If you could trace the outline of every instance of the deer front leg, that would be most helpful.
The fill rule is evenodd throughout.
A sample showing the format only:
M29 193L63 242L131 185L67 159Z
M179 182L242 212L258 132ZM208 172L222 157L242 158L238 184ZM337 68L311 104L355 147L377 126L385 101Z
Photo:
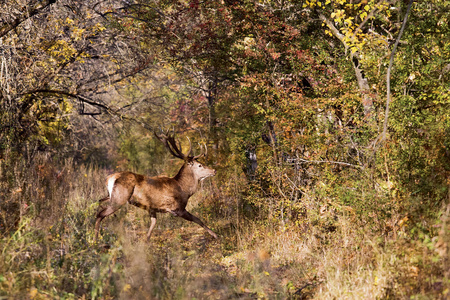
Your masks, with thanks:
M211 235L215 238L217 239L219 237L210 229L198 218L188 212L189 211L183 210L178 210L173 212L178 216L183 218L189 221L197 223L199 225L205 229Z
M149 212L151 219L151 224L149 230L147 234L147 240L148 242L150 238L153 230L156 224L156 212L152 211L149 211Z

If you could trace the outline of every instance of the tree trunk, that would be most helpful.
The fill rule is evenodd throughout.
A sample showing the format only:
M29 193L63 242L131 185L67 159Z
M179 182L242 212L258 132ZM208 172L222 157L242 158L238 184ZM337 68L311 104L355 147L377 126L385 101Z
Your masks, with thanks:
M363 71L361 70L358 58L358 53L357 52L351 54L351 58L356 77L359 89L361 94L363 107L364 107L364 113L366 116L370 115L373 109L373 101L370 95L370 87L367 79L364 75Z
M358 51L350 55L357 80L358 86L361 94L363 107L364 107L364 112L366 116L370 115L373 109L373 101L370 95L370 87L368 82L364 75L359 62L358 55ZM345 39L345 36L341 33L339 31L331 21L323 15L319 15L320 19L325 22L335 37L337 37L343 44L346 50L346 54L349 50L349 46Z

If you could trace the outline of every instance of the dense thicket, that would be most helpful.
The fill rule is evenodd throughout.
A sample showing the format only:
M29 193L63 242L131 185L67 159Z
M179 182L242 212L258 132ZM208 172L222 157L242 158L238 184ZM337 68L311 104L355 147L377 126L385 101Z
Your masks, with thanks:
M87 213L93 214L93 201L103 190L86 182L76 188L72 183L118 170L130 169L148 174L173 173L177 168L161 161L168 155L153 137L152 131L171 127L183 141L185 136L209 146L208 163L220 171L204 190L199 210L208 215L225 238L215 250L227 276L210 271L224 280L220 288L208 283L206 290L220 290L219 296L302 297L398 298L427 296L445 299L449 295L450 133L450 50L449 5L444 1L219 1L95 0L83 1L65 0L43 1L7 1L0 5L0 188L2 250L8 254L0 264L0 287L8 293L74 297L127 297L127 291L139 288L131 280L136 261L117 266L121 250L110 250L98 266L92 246L92 228ZM173 298L208 297L186 287L189 281L173 275L159 254L140 253L155 280L145 292L152 297ZM66 282L23 277L14 264L27 258L13 256L15 241L23 253L34 252L25 230L32 223L45 244L36 250L36 264L28 267L26 274L43 270L56 276L66 270L78 270ZM56 235L65 236L69 244L64 251L83 252L85 264L61 262L62 254L50 255ZM256 261L245 265L239 254L265 249ZM165 253L179 264L182 250ZM83 276L89 272L97 272L93 280ZM264 253L274 261L269 269ZM264 279L270 272L274 275L272 282ZM162 283L167 276L177 281ZM193 267L199 273L204 265ZM284 248L282 238L289 240Z

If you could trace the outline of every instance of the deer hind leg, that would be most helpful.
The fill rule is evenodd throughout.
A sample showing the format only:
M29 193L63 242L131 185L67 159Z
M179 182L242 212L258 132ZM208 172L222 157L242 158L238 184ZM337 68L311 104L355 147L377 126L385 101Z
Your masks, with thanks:
M98 237L99 230L101 221L106 217L114 213L114 212L119 208L115 209L111 206L107 206L109 207L104 208L97 213L96 221L95 226L95 236L94 241L96 241Z
M113 187L114 189L110 197L106 197L98 201L101 202L108 202L108 206L102 209L97 213L95 225L95 234L94 241L97 240L100 227L100 224L103 219L117 211L119 209L130 199L133 192L133 188L129 188L122 186L118 185Z
M107 201L111 200L110 199L110 196L107 196L97 201L100 203Z
M202 227L211 235L215 238L217 239L218 238L216 234L203 223L200 219L193 215L188 212L189 211L183 210L174 211L174 213L178 216L183 218L189 221L194 222L201 226Z

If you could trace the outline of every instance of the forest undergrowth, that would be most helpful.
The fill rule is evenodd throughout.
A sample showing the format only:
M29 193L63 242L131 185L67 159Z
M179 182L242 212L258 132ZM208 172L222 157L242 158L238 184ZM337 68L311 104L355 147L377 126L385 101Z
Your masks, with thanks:
M372 230L373 224L362 222L352 210L339 208L330 202L324 206L319 193L310 192L301 200L310 210L298 224L285 224L262 218L248 218L254 211L242 204L242 194L237 192L217 196L215 178L203 184L202 188L191 200L187 208L206 222L221 237L216 241L197 225L169 215L159 215L157 226L150 242L145 242L145 233L150 221L145 211L128 205L104 221L100 241L94 244L94 221L98 205L96 201L105 195L104 178L113 171L90 166L78 165L69 160L58 168L49 157L38 157L29 165L18 163L10 166L2 165L0 194L2 199L1 222L0 299L9 299L406 299L446 299L449 290L448 251L450 206L443 207L440 222L434 225L439 233L434 237L413 238L408 232L406 224L383 232Z

